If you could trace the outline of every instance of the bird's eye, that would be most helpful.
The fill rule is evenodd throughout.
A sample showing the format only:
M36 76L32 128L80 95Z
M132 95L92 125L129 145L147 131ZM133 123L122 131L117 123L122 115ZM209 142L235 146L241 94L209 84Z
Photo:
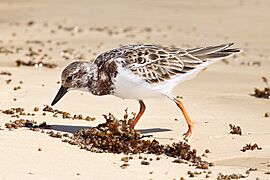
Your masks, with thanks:
M68 81L72 81L73 80L73 76L71 75L72 76L68 76L67 79Z

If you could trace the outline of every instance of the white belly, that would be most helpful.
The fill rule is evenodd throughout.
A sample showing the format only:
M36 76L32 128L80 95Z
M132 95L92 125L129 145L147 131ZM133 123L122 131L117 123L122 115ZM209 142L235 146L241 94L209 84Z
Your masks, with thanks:
M144 100L142 99L157 97L163 95L158 91L153 89L150 84L146 82L142 79L139 77L135 75L129 70L124 69L121 67L118 68L118 73L116 77L114 82L115 86L114 95L120 98L125 99L133 99Z

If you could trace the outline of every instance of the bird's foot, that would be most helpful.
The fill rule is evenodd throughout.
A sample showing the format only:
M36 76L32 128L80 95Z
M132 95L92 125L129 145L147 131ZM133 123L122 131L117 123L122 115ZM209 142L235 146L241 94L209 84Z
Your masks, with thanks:
M190 127L189 128L187 132L183 134L184 138L184 140L188 142L188 140L190 140L192 135L193 129L194 128Z

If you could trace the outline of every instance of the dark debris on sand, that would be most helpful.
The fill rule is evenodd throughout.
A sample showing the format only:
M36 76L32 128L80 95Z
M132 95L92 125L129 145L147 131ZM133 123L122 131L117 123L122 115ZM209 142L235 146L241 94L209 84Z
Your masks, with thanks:
M12 74L9 72L5 71L1 71L0 74L1 75L11 76Z
M211 163L202 160L200 156L197 156L195 149L191 149L190 145L185 142L178 142L171 145L165 145L161 144L156 140L144 140L142 135L136 130L129 128L134 118L128 118L127 112L124 116L123 120L119 120L115 118L112 114L107 115L109 116L104 115L106 122L95 127L90 128L86 129L82 129L72 135L66 134L61 134L60 132L48 131L47 132L51 137L58 138L62 138L62 141L68 143L72 145L76 145L83 149L93 152L100 153L114 153L121 154L119 153L130 154L138 154L142 153L160 155L164 155L186 161L190 163L194 166L199 169L208 169ZM50 129L52 127L45 122L38 125L36 122L28 120L21 119L6 124L6 128L11 129L16 129L20 127L27 127L31 130L38 131L41 129ZM43 130L39 132L45 133Z
M235 174L224 175L221 173L219 173L217 177L217 180L226 180L235 179L246 178L249 176L245 176L241 174L237 174L233 173Z
M237 126L235 125L229 124L230 128L230 134L235 134L242 135L242 131L240 127L241 126Z
M31 130L38 129L52 129L52 127L45 122L44 122L40 124L36 124L38 123L32 120L24 119L20 119L18 120L12 121L8 123L5 124L5 127L11 130L11 129L15 129L19 128L24 127L30 128Z
M248 151L246 150L251 150L252 151L256 149L258 150L262 150L263 149L256 144L256 143L252 145L251 143L247 144L240 150L243 152Z
M78 115L74 114L76 115L71 115L69 112L63 111L57 109L53 109L51 106L47 105L45 105L45 107L43 109L44 112L48 112L53 113L54 118L55 117L59 117L56 115L61 115L63 119L68 119L79 120L94 121L95 119L95 117L92 117L88 116L84 117L80 114Z
M266 112L264 115L264 117L270 117L270 112Z
M128 119L127 115L124 116L124 120L119 120L115 118L112 114L107 115L109 116L104 116L106 122L95 127L87 129L83 129L75 133L73 139L81 148L94 152L116 153L133 154L145 153L159 155L163 154L172 157L188 161L194 163L193 165L199 168L204 169L208 169L209 162L202 161L200 157L196 155L196 150L191 148L187 143L183 142L174 143L171 145L164 145L160 144L157 140L144 140L138 131L131 128L129 128L134 118Z
M258 98L263 98L270 99L270 89L269 85L268 80L266 77L262 77L262 81L266 84L266 87L265 88L261 90L262 89L255 88L254 92L255 93L250 95L257 97Z
M16 60L16 64L18 67L21 66L25 66L40 67L44 67L52 69L57 67L57 65L53 63L47 63L40 61L37 62L31 61L26 62L21 60Z
M9 115L12 117L20 118L18 117L23 116L35 116L35 114L33 113L26 112L24 108L16 107L17 108L13 108L2 110L0 110L0 113L4 114Z

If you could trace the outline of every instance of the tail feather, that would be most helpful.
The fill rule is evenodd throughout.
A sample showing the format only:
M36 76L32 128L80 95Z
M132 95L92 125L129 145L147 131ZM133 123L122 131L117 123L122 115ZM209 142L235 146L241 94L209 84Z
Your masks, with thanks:
M223 58L231 55L235 53L241 52L241 50L237 48L229 48L235 43L227 43L229 44L224 44L216 46L209 46L204 48L200 48L192 49L187 50L189 54L200 59L204 61L206 61L210 59L219 58Z
M189 49L185 50L188 52L182 54L181 59L181 60L184 64L184 68L180 71L183 72L175 76L169 81L165 81L166 83L161 84L155 87L158 91L159 90L163 92L163 94L168 95L176 85L191 79L195 77L199 72L211 64L215 62L220 58L223 58L232 55L236 53L241 52L241 50L237 48L229 48L235 43L227 43L229 44L224 44L216 46L210 46L203 48L204 47L199 48Z

